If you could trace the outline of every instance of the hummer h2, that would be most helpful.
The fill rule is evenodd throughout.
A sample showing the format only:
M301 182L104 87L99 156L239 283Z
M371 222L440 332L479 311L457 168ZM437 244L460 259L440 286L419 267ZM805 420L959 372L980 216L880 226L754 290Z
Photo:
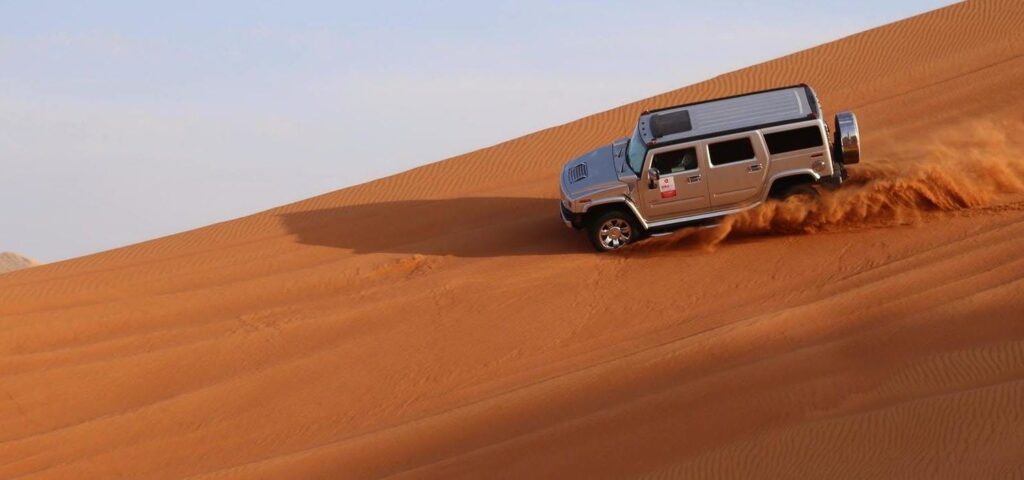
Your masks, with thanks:
M561 174L561 217L568 226L585 230L597 251L615 250L648 235L662 234L684 226L708 224L721 217L755 207L769 199L781 199L795 195L817 196L819 186L836 187L846 179L846 166L860 162L860 139L856 117L851 111L836 114L833 142L829 143L829 127L823 119L817 96L808 85L800 85L643 112L630 138L623 138L566 163Z

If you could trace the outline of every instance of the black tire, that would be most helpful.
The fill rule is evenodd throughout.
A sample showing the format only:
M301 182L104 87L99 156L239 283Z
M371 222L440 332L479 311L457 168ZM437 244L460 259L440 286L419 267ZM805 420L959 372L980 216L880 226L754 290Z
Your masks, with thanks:
M789 198L794 197L804 198L812 201L816 200L820 197L820 193L813 185L805 183L793 185L782 192L779 198L780 201L784 201Z
M643 237L643 233L632 213L623 210L616 209L610 210L591 218L587 225L587 237L598 252L606 252L616 250L639 240Z

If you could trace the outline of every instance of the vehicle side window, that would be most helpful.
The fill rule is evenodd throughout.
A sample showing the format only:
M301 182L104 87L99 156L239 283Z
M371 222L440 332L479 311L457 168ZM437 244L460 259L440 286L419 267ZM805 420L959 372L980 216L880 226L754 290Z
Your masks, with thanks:
M747 137L718 143L709 144L710 161L714 166L754 159L755 155L751 140Z
M774 155L793 151L823 146L824 142L822 133L819 127L815 126L800 128L772 133L764 135L769 152Z
M661 174L668 174L697 169L698 168L696 148L686 148L667 152L659 153L655 155L652 161L652 166Z

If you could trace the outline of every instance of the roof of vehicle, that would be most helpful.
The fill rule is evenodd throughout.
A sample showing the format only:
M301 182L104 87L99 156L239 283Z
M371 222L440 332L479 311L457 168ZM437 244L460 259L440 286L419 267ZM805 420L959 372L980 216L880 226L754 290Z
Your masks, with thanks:
M801 121L820 117L820 106L812 87L803 84L709 100L644 112L640 117L638 124L643 141L649 146L661 146Z

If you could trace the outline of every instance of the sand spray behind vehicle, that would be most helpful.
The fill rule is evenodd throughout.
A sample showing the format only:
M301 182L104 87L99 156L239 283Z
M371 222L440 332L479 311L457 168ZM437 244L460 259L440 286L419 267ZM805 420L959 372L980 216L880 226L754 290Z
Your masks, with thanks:
M929 214L995 206L1006 195L1024 193L1024 152L1019 139L1024 138L1024 124L1014 123L979 122L938 135L921 144L923 148L907 160L872 159L869 152L866 162L850 167L850 179L839 190L822 192L820 199L791 198L783 202L770 201L756 208L723 219L719 226L708 229L684 229L674 235L653 241L658 245L688 243L711 249L729 237L775 234L806 234L855 228L918 224Z

